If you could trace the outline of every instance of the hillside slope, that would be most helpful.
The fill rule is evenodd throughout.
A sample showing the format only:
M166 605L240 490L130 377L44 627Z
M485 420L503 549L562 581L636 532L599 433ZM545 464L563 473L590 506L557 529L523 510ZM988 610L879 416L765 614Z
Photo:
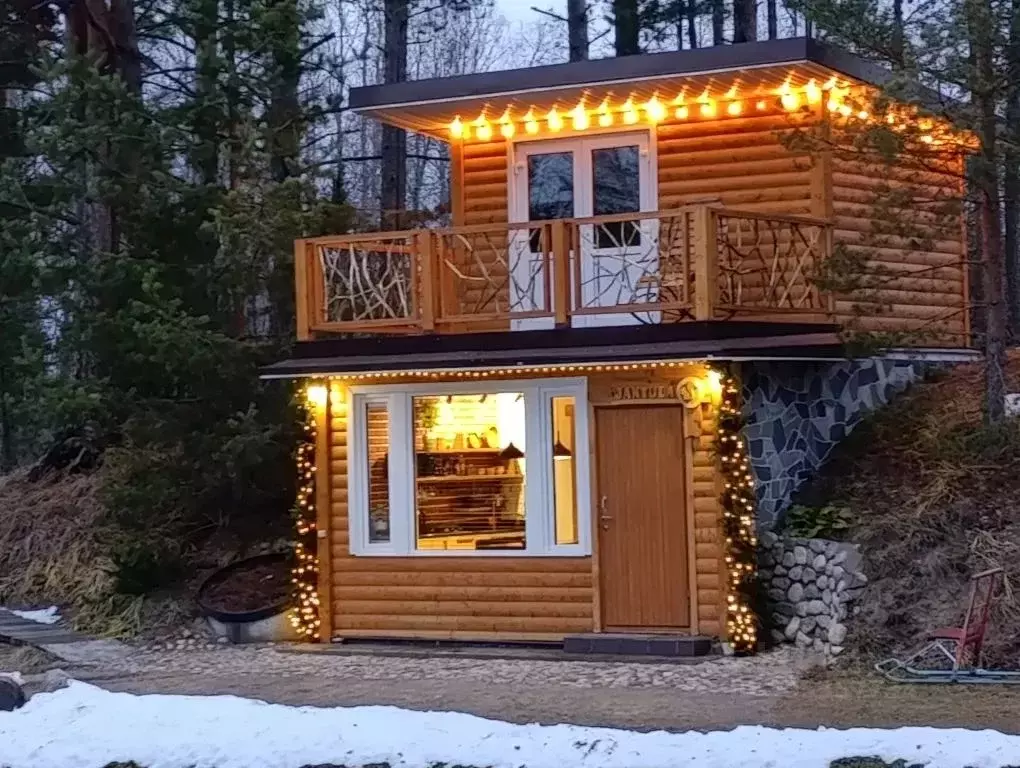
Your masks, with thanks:
M1020 418L998 428L983 427L981 413L983 371L979 363L938 372L859 426L848 440L839 446L827 465L798 501L805 504L840 502L850 507L853 518L852 540L860 544L870 584L861 600L861 614L852 626L850 645L866 657L885 656L914 646L932 627L957 625L964 615L970 574L998 565L1006 569L1006 588L993 617L986 649L987 666L1020 667L1020 603L1013 589L1020 586ZM1007 392L1020 391L1020 353L1010 357L1007 375Z

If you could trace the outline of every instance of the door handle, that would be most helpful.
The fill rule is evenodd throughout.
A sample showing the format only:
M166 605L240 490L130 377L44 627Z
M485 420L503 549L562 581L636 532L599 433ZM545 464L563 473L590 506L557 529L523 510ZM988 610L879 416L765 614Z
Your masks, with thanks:
M612 516L607 513L606 505L607 505L607 495L602 495L599 506L600 515L599 515L603 530L608 530L609 526L609 521L612 520Z

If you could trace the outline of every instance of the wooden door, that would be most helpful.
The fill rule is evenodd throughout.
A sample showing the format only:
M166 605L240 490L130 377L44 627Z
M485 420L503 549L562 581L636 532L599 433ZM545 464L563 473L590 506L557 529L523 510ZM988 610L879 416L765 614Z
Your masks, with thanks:
M596 411L598 490L596 511L599 534L599 564L603 629L607 631L659 631L684 629L690 626L683 407L670 405L601 408Z

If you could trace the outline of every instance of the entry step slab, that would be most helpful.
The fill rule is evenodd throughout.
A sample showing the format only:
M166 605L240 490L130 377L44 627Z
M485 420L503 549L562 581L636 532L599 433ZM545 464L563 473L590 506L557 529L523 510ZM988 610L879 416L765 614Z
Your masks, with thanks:
M567 653L678 657L691 657L706 656L713 653L715 644L712 638L700 636L652 634L606 633L588 633L568 636L564 639L563 650Z

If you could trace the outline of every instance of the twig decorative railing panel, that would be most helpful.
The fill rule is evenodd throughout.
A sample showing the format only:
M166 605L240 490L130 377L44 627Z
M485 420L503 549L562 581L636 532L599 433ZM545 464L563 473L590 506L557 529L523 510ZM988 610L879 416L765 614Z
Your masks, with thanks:
M547 225L535 226L498 224L438 230L434 232L439 300L436 305L436 323L457 323L486 320L495 322L536 317L552 317L550 231Z
M295 249L299 337L310 338L316 333L359 332L460 332L554 327L573 324L662 323L804 313L827 314L826 302L813 282L830 250L829 224L815 219L748 212L701 204L672 210L520 224L496 224L299 240Z
M822 299L814 282L827 251L826 223L806 218L775 216L721 210L715 212L717 243L717 290L715 309L731 313L743 311L808 312L816 313L824 310Z
M669 212L624 214L573 220L571 242L579 245L580 260L572 253L572 268L574 291L573 315L628 314L638 321L647 323L674 322L692 318L695 276L693 264L693 226L691 209L681 209Z
M406 324L416 319L417 263L413 233L365 235L360 239L346 238L332 242L327 240L316 243L315 250L321 277L322 321L329 324L353 324L399 322Z

